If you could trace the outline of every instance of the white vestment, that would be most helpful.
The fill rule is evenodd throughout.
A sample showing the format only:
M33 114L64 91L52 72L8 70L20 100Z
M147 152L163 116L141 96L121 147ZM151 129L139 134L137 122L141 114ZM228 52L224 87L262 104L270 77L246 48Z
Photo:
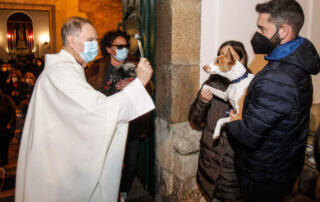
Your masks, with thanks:
M46 55L46 62L44 70L38 79L34 89L23 131L18 161L15 202L99 202L117 202L123 158L127 135L128 122L153 109L154 105L152 100L140 81L136 79L120 92L108 97L93 89L86 81L83 69L68 52L62 50L59 54Z

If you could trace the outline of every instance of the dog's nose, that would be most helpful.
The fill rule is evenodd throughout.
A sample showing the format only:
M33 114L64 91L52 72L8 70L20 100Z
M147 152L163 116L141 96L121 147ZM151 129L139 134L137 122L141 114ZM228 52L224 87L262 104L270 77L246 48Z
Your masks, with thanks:
M209 66L207 65L206 65L202 67L203 69L203 70L207 72L209 70Z

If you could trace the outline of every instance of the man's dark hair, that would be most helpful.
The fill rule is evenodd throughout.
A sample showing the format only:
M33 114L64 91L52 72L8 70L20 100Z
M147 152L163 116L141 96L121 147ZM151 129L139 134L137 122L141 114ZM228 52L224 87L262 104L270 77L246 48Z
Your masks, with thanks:
M269 13L270 15L269 22L274 23L278 30L283 24L287 24L291 26L296 37L299 33L304 23L304 15L303 10L299 3L295 0L272 0L265 3L261 3L256 5L256 11L259 13Z
M128 45L130 45L129 40L130 42L130 36L124 32L120 30L115 30L117 31L110 31L104 34L104 35L101 41L100 42L100 49L103 56L108 56L109 54L106 49L106 47L110 48L112 45L115 39L120 36L124 38L125 38L126 41Z

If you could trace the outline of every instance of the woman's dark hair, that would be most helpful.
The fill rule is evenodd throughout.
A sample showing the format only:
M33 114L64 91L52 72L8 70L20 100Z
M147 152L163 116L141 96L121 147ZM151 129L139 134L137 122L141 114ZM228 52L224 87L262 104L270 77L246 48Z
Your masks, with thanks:
M247 63L248 59L247 53L244 46L241 42L232 40L224 42L221 46L220 46L218 50L228 45L232 47L239 56L240 60L243 60L243 63L245 67L247 67ZM218 52L218 56L220 55L219 51Z
M110 31L104 34L104 35L100 42L100 49L103 56L108 56L109 54L106 49L106 47L110 48L115 39L120 36L124 38L127 42L128 45L130 45L129 40L130 42L130 36L124 32L120 30L115 30L117 31Z

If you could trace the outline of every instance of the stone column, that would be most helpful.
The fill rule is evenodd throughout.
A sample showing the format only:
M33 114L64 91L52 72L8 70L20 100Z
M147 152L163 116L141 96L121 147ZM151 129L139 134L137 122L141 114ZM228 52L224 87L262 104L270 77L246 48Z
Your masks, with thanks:
M189 107L196 95L199 88L200 39L201 0L167 0L165 1L157 1L156 15L157 19L156 44L156 108L157 112L156 129L156 147L157 191L157 201L198 201L201 196L198 189L195 178L198 160L199 142L201 134L192 130L187 121Z

